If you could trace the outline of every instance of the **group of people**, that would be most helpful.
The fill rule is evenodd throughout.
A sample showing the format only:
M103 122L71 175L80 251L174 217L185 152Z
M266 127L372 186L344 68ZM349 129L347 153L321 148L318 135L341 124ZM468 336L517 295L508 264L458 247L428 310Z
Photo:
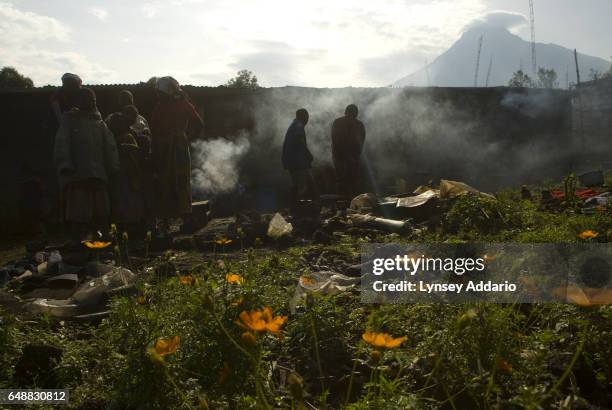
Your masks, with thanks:
M169 218L189 216L192 207L191 186L190 136L197 136L203 129L202 119L177 81L171 77L162 77L155 80L158 100L148 122L139 112L131 92L123 89L118 96L120 110L102 118L96 103L96 96L93 90L82 86L82 81L77 75L68 73L62 77L62 88L53 96L52 105L59 124L54 147L54 160L59 177L63 218L77 239L97 231L103 231L110 221L123 225L123 229L140 228L167 230ZM344 116L335 120L331 126L332 155L337 177L338 193L350 199L362 189L361 157L365 139L365 126L358 119L358 107L352 104L346 107ZM311 173L313 158L307 144L305 128L309 120L309 112L304 108L297 110L295 118L287 130L283 145L282 164L289 171L292 181L291 203L294 207L301 198L318 198L318 190Z
M331 137L332 157L336 176L337 192L348 200L363 191L362 156L366 135L364 124L358 118L358 106L351 104L346 107L344 116L336 119L331 126ZM313 158L307 144L305 128L309 121L309 114L306 109L302 108L296 111L296 116L286 133L283 145L282 160L283 166L290 174L292 182L291 201L293 208L300 199L313 199L318 197L318 190L311 173Z
M78 75L67 73L62 78L62 88L53 96L52 105L59 124L54 147L54 159L60 182L63 219L70 226L73 237L79 239L105 227L111 220L126 228L154 228L157 217L161 220L161 229L167 228L169 218L191 214L191 207L189 135L198 135L203 128L202 119L176 80L171 77L160 77L156 83L158 102L150 117L150 124L137 110L132 93L125 89L119 93L120 111L112 113L103 120L96 103L96 95L92 89L83 87Z

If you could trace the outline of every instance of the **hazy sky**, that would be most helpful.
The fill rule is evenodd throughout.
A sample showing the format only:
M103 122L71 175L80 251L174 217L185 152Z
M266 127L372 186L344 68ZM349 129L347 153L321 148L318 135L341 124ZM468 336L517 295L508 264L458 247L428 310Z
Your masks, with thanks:
M0 66L11 65L32 78L36 85L58 84L62 72L75 72L81 75L85 83L133 83L146 80L152 76L174 75L180 82L201 85L217 85L223 83L240 69L252 69L264 86L300 85L325 87L386 85L416 70L448 48L459 36L465 26L488 13L501 10L528 16L528 0L332 0L293 1L289 0L148 0L0 0ZM535 0L537 41L578 49L584 53L609 59L612 54L612 23L612 0ZM523 25L513 30L523 38L529 39L529 26Z

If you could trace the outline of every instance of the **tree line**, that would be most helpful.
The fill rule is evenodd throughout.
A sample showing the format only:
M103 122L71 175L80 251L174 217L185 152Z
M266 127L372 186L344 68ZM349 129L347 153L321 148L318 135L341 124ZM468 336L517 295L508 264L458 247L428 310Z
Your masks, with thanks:
M519 88L546 88L550 89L559 87L558 75L554 69L547 69L543 67L539 67L538 71L536 74L536 78L532 78L526 73L522 69L514 72L512 77L508 83L508 87ZM605 73L603 73L591 68L588 76L589 80L594 81L612 76L612 66L609 71Z
M21 74L14 67L6 66L0 69L0 89L29 89L34 88L34 83L30 78ZM239 70L235 78L232 78L222 86L229 88L251 89L255 89L259 88L258 77L248 70ZM153 77L145 83L153 85L157 78Z

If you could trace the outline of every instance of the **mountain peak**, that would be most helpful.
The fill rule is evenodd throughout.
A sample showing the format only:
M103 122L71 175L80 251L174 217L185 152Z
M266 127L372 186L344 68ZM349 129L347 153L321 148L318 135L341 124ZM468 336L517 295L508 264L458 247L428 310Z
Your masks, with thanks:
M476 61L480 35L483 39L478 77L478 86L498 86L507 85L514 72L520 69L531 72L531 44L510 31L512 21L518 21L518 17L502 14L480 20L467 26L461 36L450 48L435 59L426 67L393 83L393 87L412 86L433 86L470 87L474 85ZM538 67L553 68L558 74L561 88L566 86L566 75L569 82L576 82L576 71L568 68L574 67L573 50L558 45L537 43L536 48ZM610 62L597 57L579 54L581 70L585 76L591 69L606 73L610 67ZM490 65L492 71L488 75ZM503 24L496 20L503 20Z

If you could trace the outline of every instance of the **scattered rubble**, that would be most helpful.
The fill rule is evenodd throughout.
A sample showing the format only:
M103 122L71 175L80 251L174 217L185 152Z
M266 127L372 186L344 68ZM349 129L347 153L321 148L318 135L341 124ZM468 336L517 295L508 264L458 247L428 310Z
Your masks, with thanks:
M70 296L63 299L37 298L31 301L26 304L26 309L32 313L45 313L53 317L61 319L75 318L87 314L100 313L104 311L106 306L106 302L114 295L122 294L127 295L136 291L134 286L136 275L126 268L120 267L109 267L110 269L99 277L90 280L82 284L77 288L73 288ZM78 281L75 278L75 285Z
M420 186L411 193L404 193L380 198L372 193L361 194L349 201L339 195L322 195L319 201L301 200L291 213L260 214L249 209L230 217L212 218L209 203L205 201L194 203L194 215L170 235L154 239L144 258L131 255L124 267L115 265L112 248L97 253L60 244L46 244L40 241L26 243L27 257L12 262L0 268L0 306L11 311L22 311L36 314L45 313L54 318L67 319L95 320L106 315L106 303L114 294L128 295L136 292L135 283L139 273L153 270L158 277L173 275L182 268L169 259L163 257L151 265L150 260L169 249L204 252L204 258L215 253L230 253L251 246L281 246L298 241L329 245L346 235L358 236L367 240L384 234L388 238L406 236L413 237L436 227L457 198L464 195L476 195L494 199L494 197L462 182L441 179L439 186ZM347 260L327 250L311 256L306 260L311 282L301 277L297 292L315 291L323 293L348 290L358 282L361 272L361 261ZM566 180L566 190L541 190L541 207L551 210L561 209L568 200L567 195L586 214L595 213L609 206L610 193L601 185L603 178L601 172L593 172ZM523 200L536 200L536 194L523 185L520 195ZM578 179L586 188L575 187ZM92 262L95 256L100 262Z

